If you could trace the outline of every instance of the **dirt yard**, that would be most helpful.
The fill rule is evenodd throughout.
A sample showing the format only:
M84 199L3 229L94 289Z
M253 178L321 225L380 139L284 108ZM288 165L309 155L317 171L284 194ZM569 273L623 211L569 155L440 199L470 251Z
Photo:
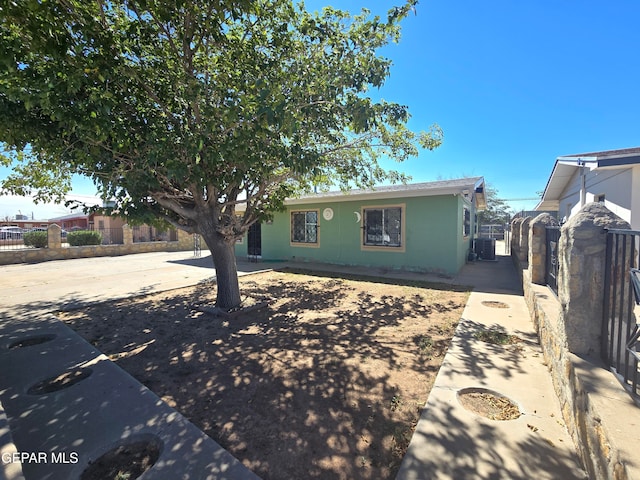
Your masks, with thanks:
M263 479L390 479L394 478L468 296L468 291L445 285L386 283L382 280L313 275L309 272L273 272L241 277L242 293L256 300L269 300L269 307L224 320L196 310L196 304L211 303L215 297L215 285L203 285L118 302L99 304L79 311L60 313L60 318L210 436Z

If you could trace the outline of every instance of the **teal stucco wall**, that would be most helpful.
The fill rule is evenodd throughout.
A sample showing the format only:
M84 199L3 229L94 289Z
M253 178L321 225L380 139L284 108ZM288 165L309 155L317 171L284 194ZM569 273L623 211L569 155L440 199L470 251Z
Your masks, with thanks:
M461 197L452 195L422 197L309 203L302 205L288 206L286 211L275 214L273 222L261 224L262 261L292 260L303 262L308 261L343 265L356 265L455 274L463 266L467 258L472 238L463 236L464 205L471 209L471 233L474 232L473 220L475 216L470 204ZM358 222L363 207L392 206L402 205L404 218L403 248L379 247L374 250L363 249L362 219ZM319 210L319 241L317 246L291 245L291 211ZM236 253L239 258L247 257L246 237L244 242L236 245ZM327 207L333 209L333 218L327 221L322 214Z

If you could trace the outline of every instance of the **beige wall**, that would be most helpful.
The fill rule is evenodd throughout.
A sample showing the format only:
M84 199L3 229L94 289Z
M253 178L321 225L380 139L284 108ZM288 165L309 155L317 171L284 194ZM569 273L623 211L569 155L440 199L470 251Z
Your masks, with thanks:
M164 241L137 243L127 242L122 245L106 245L71 247L38 248L31 248L4 250L0 250L0 265L27 263L36 263L45 261L108 256L117 256L130 254L163 251L188 251L193 249L193 236L178 230L178 241L168 242Z

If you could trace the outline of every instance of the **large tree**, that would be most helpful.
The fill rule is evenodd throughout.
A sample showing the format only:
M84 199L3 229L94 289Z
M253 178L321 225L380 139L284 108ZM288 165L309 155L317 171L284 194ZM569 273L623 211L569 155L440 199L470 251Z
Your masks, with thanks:
M379 55L380 48L399 39L401 21L415 8L416 0L390 10L384 19L364 11L355 16L329 7L316 14L288 0L16 0L0 6L0 139L9 153L4 156L18 166L2 185L5 191L20 194L32 193L41 199L58 198L68 190L72 172L92 177L104 198L115 199L118 211L138 220L160 218L188 232L201 234L212 253L218 281L217 305L225 310L241 304L233 244L254 224L282 207L284 199L308 188L331 185L369 187L386 179L403 180L403 174L382 169L377 160L388 157L402 160L417 153L417 147L436 148L441 138L438 127L418 136L407 129L408 107L367 97L367 89L380 87L389 75L392 61Z
M512 213L510 208L506 201L499 197L499 191L490 184L485 184L486 209L478 213L478 220L480 225L499 225L503 226L509 223Z

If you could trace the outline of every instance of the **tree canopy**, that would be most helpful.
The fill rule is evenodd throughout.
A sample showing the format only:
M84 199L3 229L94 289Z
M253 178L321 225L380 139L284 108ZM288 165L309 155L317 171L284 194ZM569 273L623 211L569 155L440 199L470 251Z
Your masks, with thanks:
M478 220L480 225L501 225L503 226L509 223L512 215L511 209L504 199L499 198L497 189L490 185L486 184L485 187L485 193L487 206L485 210L478 212Z
M285 198L312 188L325 188L331 185L369 187L386 179L401 182L403 174L381 168L378 160L388 157L401 161L418 153L417 147L436 148L442 139L438 126L418 135L407 129L408 107L367 97L368 89L381 87L390 73L391 61L378 54L378 49L400 38L400 22L414 10L417 0L392 8L384 19L363 10L358 16L329 7L314 14L288 0L62 0L58 1L16 0L0 7L0 100L0 140L6 147L5 160L18 165L1 187L14 194L35 193L40 200L59 198L70 189L69 175L77 173L92 177L102 197L116 200L116 210L129 217L144 220L160 218L188 232L200 233L211 250L218 277L218 304L225 309L239 304L233 245L253 223L282 208Z

